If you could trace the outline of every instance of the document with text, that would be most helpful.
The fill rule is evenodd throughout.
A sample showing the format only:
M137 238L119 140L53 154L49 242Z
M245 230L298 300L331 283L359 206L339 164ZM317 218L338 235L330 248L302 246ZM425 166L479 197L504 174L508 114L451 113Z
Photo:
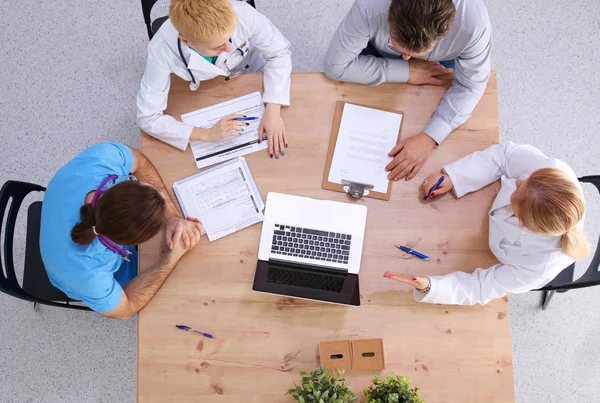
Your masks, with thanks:
M248 122L250 124L244 127L244 132L240 135L235 135L216 142L190 141L192 152L198 169L229 160L261 150L268 149L267 141L258 142L258 133L260 121L265 110L260 92L255 92L244 96L182 115L182 122L201 128L210 128L224 117L234 114L241 114L250 117L258 117L259 119Z
M262 222L264 218L263 214L264 204L246 162L242 157L207 170L177 182L173 186L174 190L185 216L195 217L201 220L208 238L211 242L259 222Z
M342 180L365 184L374 186L373 191L383 193L387 193L389 182L385 168L392 159L388 154L397 143L402 120L402 114L384 111L346 103L344 107L335 148L329 173L328 182L342 184Z

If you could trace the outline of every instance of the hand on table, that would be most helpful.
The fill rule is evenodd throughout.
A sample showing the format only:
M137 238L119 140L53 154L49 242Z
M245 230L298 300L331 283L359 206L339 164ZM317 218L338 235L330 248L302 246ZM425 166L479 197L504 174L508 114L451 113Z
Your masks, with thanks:
M284 148L287 148L288 144L285 132L285 126L282 118L280 112L281 105L275 104L266 104L265 111L259 126L259 142L264 139L263 133L266 132L268 144L268 152L270 157L278 159L280 154L283 156L285 155Z
M435 174L429 176L423 181L422 186L424 196L428 195L430 190L436 184L439 179L443 176L444 178L443 182L429 195L431 197L438 196L446 193L453 189L453 183L450 177L446 174Z
M435 147L436 143L431 137L424 133L421 133L402 141L388 154L395 158L386 166L385 170L389 172L388 178L396 181L406 177L406 180L411 180L418 172L423 164L431 154L431 150Z
M182 246L186 251L194 247L199 242L204 231L202 223L196 218L189 217L185 219L178 217L174 217L168 221L166 231L166 242L169 249L172 250L177 246L176 235L178 236Z
M245 115L238 114L234 114L225 117L221 119L210 128L206 130L208 130L208 141L217 142L229 137L233 136L237 136L243 133L244 129L249 124L246 122L240 122L233 119L239 118L243 118Z
M411 58L409 61L409 72L408 83L415 85L436 85L441 86L449 84L450 81L445 77L440 77L452 73L453 69L444 67L438 62L431 62L419 59Z
M399 274L394 272L386 271L383 276L387 278L401 282L409 285L413 287L418 290L423 290L428 287L430 283L430 279L427 277L419 276L415 276L411 274Z

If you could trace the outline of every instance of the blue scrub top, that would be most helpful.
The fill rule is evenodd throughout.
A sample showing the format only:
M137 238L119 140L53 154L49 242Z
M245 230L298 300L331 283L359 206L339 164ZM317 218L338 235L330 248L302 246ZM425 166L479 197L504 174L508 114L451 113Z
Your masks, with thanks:
M126 145L114 143L101 143L86 149L60 169L49 183L43 200L40 235L40 251L50 282L65 293L70 298L83 301L93 310L99 312L109 312L117 307L123 296L122 289L137 273L137 252L131 247L125 249L132 251L129 262L123 260L119 254L107 249L97 237L89 245L81 246L72 241L70 233L74 225L80 221L79 211L88 193L96 190L109 175L125 176L132 171L134 164L133 154ZM106 185L105 189L111 185L112 181ZM116 181L129 180L125 178Z

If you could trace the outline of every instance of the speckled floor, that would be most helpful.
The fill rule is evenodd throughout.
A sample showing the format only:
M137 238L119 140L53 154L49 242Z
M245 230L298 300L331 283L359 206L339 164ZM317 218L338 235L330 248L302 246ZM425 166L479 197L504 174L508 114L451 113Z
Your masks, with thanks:
M24 0L20 2L3 2L0 35L0 128L2 143L0 150L0 184L9 178L47 184L54 171L84 147L104 140L117 140L138 147L138 131L134 123L136 89L145 64L146 33L139 1L118 2L107 0L88 2ZM487 0L494 29L493 68L498 72L501 138L531 144L568 162L579 175L600 174L598 135L600 92L596 69L600 62L600 3L596 0L548 1ZM0 400L4 402L134 402L136 386L136 319L120 323L96 315L43 307L35 313L31 305L2 294L0 298ZM598 402L600 372L598 335L600 331L600 287L557 295L546 313L538 310L539 294L533 293L511 297L510 305L516 399L518 403ZM293 43L294 71L321 71L322 59L332 33L353 1L349 0L306 1L284 0L257 0L257 7L275 23ZM586 187L589 209L586 231L594 243L600 230L600 206L598 194ZM16 251L18 265L23 261L23 251ZM23 241L23 230L15 242Z

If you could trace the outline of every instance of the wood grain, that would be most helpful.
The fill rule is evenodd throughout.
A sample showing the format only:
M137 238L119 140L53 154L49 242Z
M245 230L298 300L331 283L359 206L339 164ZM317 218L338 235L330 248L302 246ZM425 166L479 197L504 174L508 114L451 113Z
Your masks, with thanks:
M318 345L320 341L368 338L383 338L387 369L380 374L403 372L419 387L426 402L514 402L511 344L507 298L497 300L484 307L463 307L417 304L408 287L381 277L386 270L434 275L489 266L497 262L487 247L487 213L499 188L497 183L457 201L450 196L423 205L417 191L422 180L444 164L498 142L498 116L496 78L493 73L487 89L471 118L436 150L413 181L395 181L390 201L363 198L355 202L369 206L360 279L362 307L352 308L251 292L261 226L256 225L210 244L206 238L183 258L156 296L138 316L138 401L143 402L291 402L284 392L300 379L297 371L314 369L319 364ZM263 198L271 191L333 200L353 202L348 195L320 189L336 102L343 101L404 111L402 138L420 133L445 92L445 88L387 84L375 87L333 82L318 73L301 73L292 75L292 106L281 111L286 124L289 147L279 160L268 158L266 151L246 156ZM202 83L198 92L190 92L186 82L173 77L167 113L175 116L262 89L262 74L246 74L228 83L220 79ZM173 182L197 172L189 147L184 153L141 133L142 150L155 165L170 190ZM141 246L141 269L155 262L162 244L158 237ZM393 242L411 245L432 258L429 263L403 257L393 246ZM358 395L369 384L374 373L350 372L345 375ZM173 325L182 323L216 335L214 341L177 330Z

